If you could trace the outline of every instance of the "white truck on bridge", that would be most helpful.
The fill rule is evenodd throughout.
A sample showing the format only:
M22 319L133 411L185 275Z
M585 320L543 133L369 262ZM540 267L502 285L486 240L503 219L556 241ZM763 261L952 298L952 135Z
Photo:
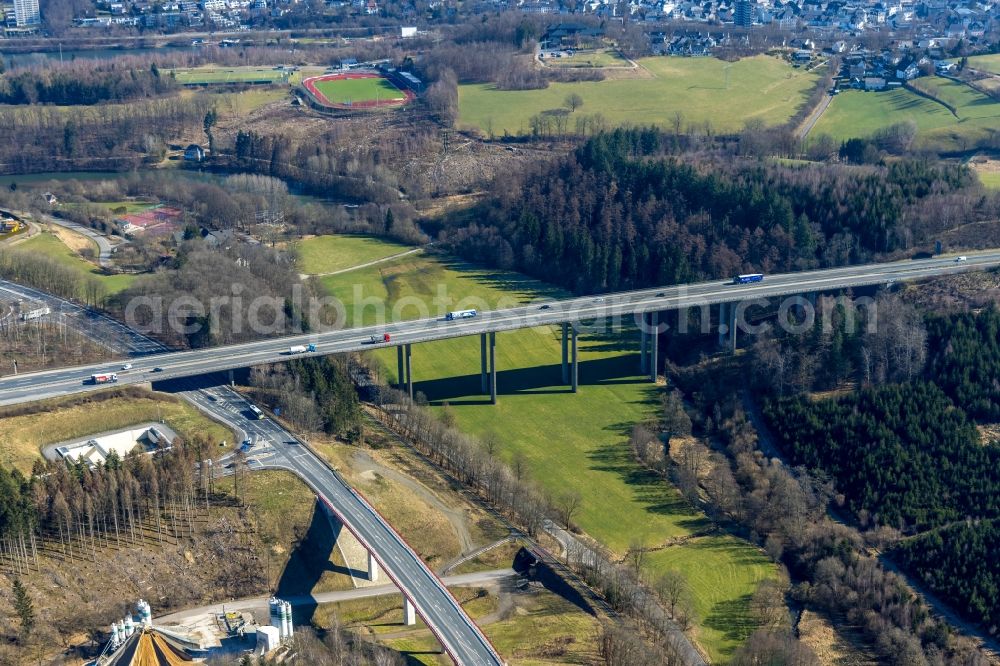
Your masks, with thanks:
M287 353L291 355L299 354L309 352L315 352L317 348L315 344L311 344L307 345L298 345L290 346Z
M473 309L457 311L447 313L445 317L446 321L451 321L459 319L463 319L472 318L477 316L477 310Z

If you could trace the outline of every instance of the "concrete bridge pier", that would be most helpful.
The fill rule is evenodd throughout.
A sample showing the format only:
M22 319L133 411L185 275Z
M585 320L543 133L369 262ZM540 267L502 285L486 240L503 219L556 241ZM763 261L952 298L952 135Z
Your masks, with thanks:
M729 310L728 325L730 341L730 349L731 353L735 353L737 350L737 335L738 331L737 322L737 314L743 314L739 304L735 303L731 303L729 306Z
M568 329L569 325L564 322L561 326L562 355L561 359L562 379L562 384L567 384L570 382L569 375L568 358L569 354L568 345Z
M416 624L416 608L404 595L403 602L403 624L406 626L412 626Z
M405 391L405 382L406 384L404 366L404 351L403 346L397 346L397 369L398 389L401 391Z
M642 374L648 373L648 355L649 337L645 323L646 323L646 315L643 313L640 328L640 370Z
M495 353L496 347L496 334L492 331L489 335L489 349L490 401L493 405L497 404L497 373Z
M718 346L721 348L725 346L728 332L728 324L730 304L725 302L719 304L718 325Z
M480 334L481 350L481 392L485 394L488 389L488 376L487 353L487 334Z
M379 576L379 566L377 562L371 552L368 552L368 580L373 582L378 580Z
M411 344L405 344L405 360L406 388L408 394L411 401L414 397L414 392L412 375L411 354Z
M649 377L650 381L655 383L658 375L658 328L659 324L658 317L658 313L655 311L649 314L649 347L648 351L649 355L648 363Z
M578 393L578 351L577 332L575 327L573 327L571 333L571 389L573 393Z

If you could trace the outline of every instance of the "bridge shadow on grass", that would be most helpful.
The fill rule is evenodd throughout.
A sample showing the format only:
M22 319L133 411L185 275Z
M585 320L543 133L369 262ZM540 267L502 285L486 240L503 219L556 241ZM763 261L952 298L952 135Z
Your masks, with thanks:
M659 515L689 516L676 522L677 525L687 530L694 531L708 528L712 523L702 516L665 480L657 473L640 467L633 462L627 442L614 443L610 441L588 455L591 470L615 473L633 490L635 499L647 512Z
M325 572L329 571L345 575L366 576L365 572L356 571L344 566L337 565L329 560L343 527L336 521L330 521L318 503L315 506L309 527L305 534L297 543L277 583L275 595L280 598L285 597L302 597L311 595ZM310 623L317 606L314 602L294 606L295 623Z
M747 594L734 599L725 600L715 603L704 622L705 626L722 633L726 640L736 642L742 642L758 628L758 623L753 619L750 609L751 595ZM731 654L733 648L729 648L724 654Z
M498 370L497 387L498 396L529 394L571 394L570 386L562 384L561 363L510 370ZM477 373L466 375L414 382L414 390L422 392L431 404L438 405L448 401L451 405L489 404L489 396L482 393L481 386L481 375ZM588 385L640 384L647 381L630 373L631 365L620 357L580 361L578 371L581 390Z

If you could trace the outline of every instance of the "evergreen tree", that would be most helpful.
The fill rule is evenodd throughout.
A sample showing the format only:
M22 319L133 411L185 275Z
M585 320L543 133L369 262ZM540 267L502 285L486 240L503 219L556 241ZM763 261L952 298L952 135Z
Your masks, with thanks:
M23 644L29 640L35 624L35 614L32 601L25 587L19 578L14 578L13 582L14 610L21 623L19 639Z

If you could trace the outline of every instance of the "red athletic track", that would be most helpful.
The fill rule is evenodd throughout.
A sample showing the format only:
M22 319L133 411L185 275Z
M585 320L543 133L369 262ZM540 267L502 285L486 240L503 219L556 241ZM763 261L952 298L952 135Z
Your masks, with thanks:
M415 94L409 90L399 90L405 97L404 101L394 100L367 100L355 102L351 104L336 103L330 100L316 88L315 83L321 81L378 78L386 78L372 73L346 73L344 74L331 74L308 78L303 80L303 84L319 103L329 107L339 109L363 109L390 106L397 106L409 103L415 98Z

